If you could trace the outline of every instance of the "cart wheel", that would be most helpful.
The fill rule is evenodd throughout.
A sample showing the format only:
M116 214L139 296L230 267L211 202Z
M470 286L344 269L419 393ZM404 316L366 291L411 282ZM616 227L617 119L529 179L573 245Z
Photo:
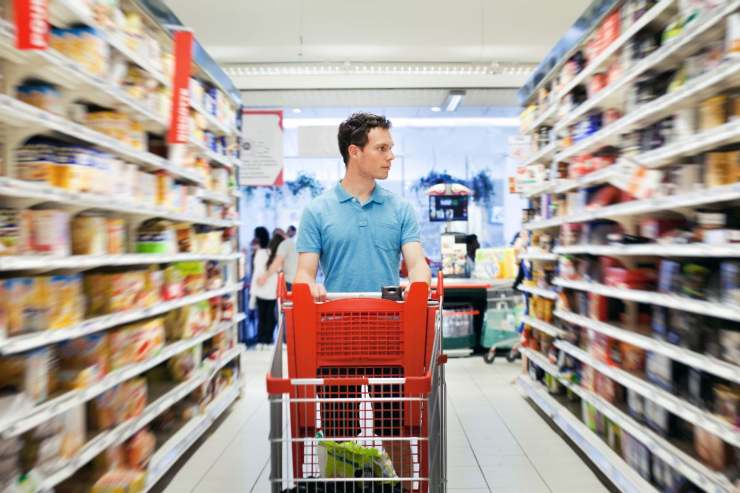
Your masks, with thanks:
M521 358L521 353L520 355L519 351L511 350L506 356L506 360L510 363L512 363L517 360Z
M496 354L495 349L491 349L491 350L484 354L483 357L484 361L488 364L493 364L495 360L496 356Z

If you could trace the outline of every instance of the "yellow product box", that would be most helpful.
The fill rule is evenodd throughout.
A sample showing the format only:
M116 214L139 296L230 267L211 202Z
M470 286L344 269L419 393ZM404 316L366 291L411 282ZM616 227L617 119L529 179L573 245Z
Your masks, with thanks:
M54 330L69 327L83 322L85 310L82 284L82 279L80 274L70 274L68 275L55 275L48 278L49 287L48 287L51 309L48 328ZM47 291L42 288L42 292Z
M107 234L106 249L108 254L113 255L118 255L126 253L127 249L126 221L121 218L115 218L107 217L105 226Z
M173 208L174 199L173 194L174 184L175 186L174 179L167 172L161 171L156 173L156 205L170 209Z
M94 484L90 493L144 493L147 480L146 472L140 470L124 469L116 469L106 473Z
M85 292L88 302L88 314L92 316L103 315L116 312L140 308L140 300L142 299L146 284L146 271L141 270L110 273L95 273L86 275L84 280Z

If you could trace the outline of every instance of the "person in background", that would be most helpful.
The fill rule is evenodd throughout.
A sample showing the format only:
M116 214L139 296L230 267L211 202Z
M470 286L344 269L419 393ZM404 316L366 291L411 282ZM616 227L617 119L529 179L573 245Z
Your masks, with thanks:
M288 234L283 234L284 240L280 244L274 259L265 273L262 274L257 280L258 287L266 283L269 277L282 271L284 274L288 291L292 291L292 285L295 279L298 261L298 255L296 251L295 241L289 234L291 227L295 230L293 226L288 228ZM274 235L283 231L279 228L275 230Z
M248 335L254 333L249 329L256 326L258 322L257 317L256 305L254 305L251 295L251 285L254 281L255 263L255 255L261 249L267 248L269 241L269 232L265 227L259 226L254 229L253 238L249 245L249 249L247 253L249 261L249 270L247 274L247 282L245 285L245 295L244 299L249 301L247 309L247 318L244 327L243 342L249 339Z
M516 233L511 244L514 250L518 267L517 275L513 284L512 289L517 290L523 281L530 276L529 267L524 259L519 258L525 251L529 241L529 233L525 228L520 232ZM506 360L513 361L520 356L519 348L523 345L521 338L510 350ZM524 324L522 321L516 329L521 335L523 332ZM524 292L525 306L529 306L528 300L529 294Z
M475 259L476 253L480 246L476 234L471 234L466 236L467 255L466 260L466 269L468 276L472 276L475 269Z
M273 343L273 337L277 319L276 311L277 289L277 273L263 277L276 257L279 246L284 240L283 236L276 234L270 241L267 248L260 248L255 255L254 264L255 269L250 290L250 306L256 306L258 319L258 336L257 341L258 345L269 345ZM265 280L261 284L257 281L261 279Z
M297 231L295 226L294 225L290 225L287 230L287 237L293 239L295 236Z

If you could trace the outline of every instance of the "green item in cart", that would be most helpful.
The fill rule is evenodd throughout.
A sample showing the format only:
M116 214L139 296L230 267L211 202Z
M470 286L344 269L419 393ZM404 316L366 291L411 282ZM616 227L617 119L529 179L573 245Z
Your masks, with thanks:
M395 484L397 477L390 458L386 452L369 447L364 447L354 442L346 442L320 441L319 446L324 453L320 453L320 464L322 477L329 478L355 478L358 471L363 472L372 469L372 476L378 478L385 478L389 480L384 483ZM321 433L316 437L321 438ZM321 456L325 454L325 459Z

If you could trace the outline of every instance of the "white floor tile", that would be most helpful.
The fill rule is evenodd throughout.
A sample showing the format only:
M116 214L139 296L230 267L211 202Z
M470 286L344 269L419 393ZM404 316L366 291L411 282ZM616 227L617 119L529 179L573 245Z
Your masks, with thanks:
M448 466L448 486L452 489L483 489L487 488L486 482L481 470L476 466L462 466L456 467Z

